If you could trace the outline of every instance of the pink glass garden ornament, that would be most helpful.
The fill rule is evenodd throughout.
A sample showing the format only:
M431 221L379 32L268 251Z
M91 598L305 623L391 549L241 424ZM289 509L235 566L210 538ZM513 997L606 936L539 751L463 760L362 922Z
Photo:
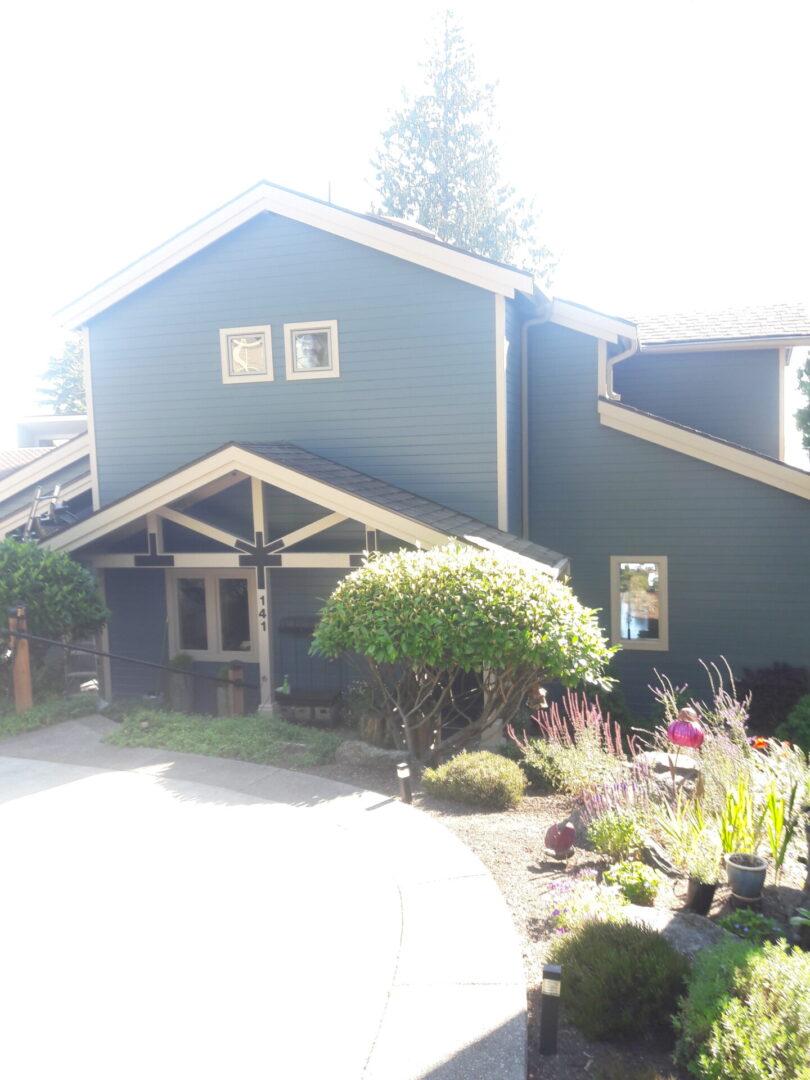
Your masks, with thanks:
M675 746L696 749L701 746L705 738L705 732L700 724L697 712L689 707L684 707L679 711L677 719L670 724L667 729L667 737Z

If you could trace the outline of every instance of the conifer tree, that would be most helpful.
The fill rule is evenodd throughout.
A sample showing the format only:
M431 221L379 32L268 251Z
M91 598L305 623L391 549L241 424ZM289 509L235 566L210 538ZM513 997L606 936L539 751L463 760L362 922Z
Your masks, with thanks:
M402 108L393 114L391 126L382 133L382 146L374 162L380 200L374 212L416 222L433 231L441 240L491 258L531 270L546 281L554 267L549 250L537 242L535 216L531 207L500 179L499 152L493 138L493 85L477 82L475 63L454 15L446 11L432 53L424 66L426 89L416 97L405 94Z
M50 407L55 415L65 415L82 414L86 412L86 401L84 384L83 353L81 344L78 340L72 339L65 342L62 355L58 357L51 357L47 367L42 376L42 381L48 385L39 390L42 403Z

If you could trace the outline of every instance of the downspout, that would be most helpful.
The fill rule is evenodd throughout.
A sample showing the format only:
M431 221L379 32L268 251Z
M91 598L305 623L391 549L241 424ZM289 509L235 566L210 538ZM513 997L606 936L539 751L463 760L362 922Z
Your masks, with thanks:
M639 351L640 345L637 335L636 338L631 340L629 347L615 355L607 359L606 374L606 395L609 400L617 401L621 401L621 396L614 391L613 386L613 369L616 364L636 354Z
M523 539L528 539L529 529L529 452L528 431L529 419L528 396L528 333L531 328L549 321L553 307L553 301L546 297L546 308L541 316L525 321L521 328L520 354L521 376L521 477L522 481L521 530Z

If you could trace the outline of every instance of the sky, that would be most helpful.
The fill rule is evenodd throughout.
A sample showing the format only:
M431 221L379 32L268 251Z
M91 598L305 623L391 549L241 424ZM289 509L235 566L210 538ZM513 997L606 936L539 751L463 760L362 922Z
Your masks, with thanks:
M5 309L6 348L0 358L0 446L14 445L13 419L37 410L37 379L51 354L60 354L65 334L52 314L127 264L263 178L356 210L368 210L374 197L372 156L404 89L417 92L435 16L445 5L423 0L300 4L153 0L52 3L17 4L4 18L0 126L4 163L0 171L0 310ZM584 0L508 2L499 5L460 3L455 6L484 82L493 82L503 176L540 211L542 240L560 257L553 293L619 315L810 299L810 171L808 38L810 6L797 0L677 0Z

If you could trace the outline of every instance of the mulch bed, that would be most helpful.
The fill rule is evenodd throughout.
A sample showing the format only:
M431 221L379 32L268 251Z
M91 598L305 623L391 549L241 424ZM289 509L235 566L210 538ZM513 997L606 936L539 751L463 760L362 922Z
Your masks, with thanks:
M441 821L474 851L491 872L503 894L523 945L528 1007L529 1068L527 1080L666 1080L688 1080L688 1074L672 1065L669 1048L652 1042L612 1045L588 1040L562 1016L557 1055L545 1056L539 1054L539 1001L542 972L555 931L548 918L547 885L564 879L578 869L603 869L607 861L590 851L578 848L565 866L545 856L542 844L545 833L550 824L567 820L575 806L571 799L557 794L530 793L517 811L487 812L430 796L415 788L413 805ZM386 770L343 765L328 765L306 771L392 796L399 795L397 779ZM767 886L762 903L762 913L783 922L796 903L804 878L804 867L796 864L786 867L780 887ZM679 879L659 893L658 907L683 908L685 881ZM724 885L717 890L710 916L722 915L732 910L728 890Z

